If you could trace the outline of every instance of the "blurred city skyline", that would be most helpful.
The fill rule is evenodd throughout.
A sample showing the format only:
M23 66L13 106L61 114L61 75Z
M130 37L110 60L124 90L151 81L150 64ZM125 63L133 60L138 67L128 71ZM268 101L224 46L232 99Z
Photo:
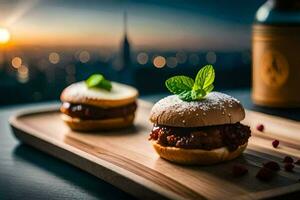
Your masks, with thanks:
M126 10L129 19L128 24L128 33L133 49L152 49L167 50L171 49L198 50L233 50L248 49L250 46L251 23L256 9L264 1L256 0L245 6L242 2L235 0L216 2L216 0L210 1L182 1L176 0L171 2L166 0L159 1L155 0L143 1L86 1L72 0L62 1L54 0L50 1L40 0L14 0L12 1L0 1L0 28L6 28L10 34L10 41L6 46L14 47L18 46L53 46L58 47L75 46L95 46L118 49L123 38L123 14Z
M68 85L78 81L84 80L93 73L101 73L110 80L126 83L137 87L141 95L165 92L164 82L169 76L181 74L192 76L204 65L213 64L218 75L215 84L216 89L250 87L251 59L251 28L255 11L265 1L261 0L246 1L230 0L223 1L215 0L206 1L180 0L132 0L128 1L114 0L109 1L99 0L48 0L0 0L0 91L5 94L5 98L0 98L0 106L9 104L58 99L62 89ZM127 13L127 32L125 28L125 13ZM152 80L151 84L147 81L150 76Z

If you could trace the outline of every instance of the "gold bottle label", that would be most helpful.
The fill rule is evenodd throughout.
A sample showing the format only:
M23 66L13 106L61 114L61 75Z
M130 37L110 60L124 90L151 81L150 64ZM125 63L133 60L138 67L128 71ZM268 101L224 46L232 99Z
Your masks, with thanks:
M271 50L264 52L261 58L260 65L260 74L261 78L264 82L264 83L270 87L275 88L275 89L283 85L286 81L289 75L289 65L285 57L279 52L274 50Z
M300 106L300 27L290 26L278 26L254 25L253 28L253 70L252 68L253 76L253 85L252 98L254 102L259 105L270 106L287 107Z

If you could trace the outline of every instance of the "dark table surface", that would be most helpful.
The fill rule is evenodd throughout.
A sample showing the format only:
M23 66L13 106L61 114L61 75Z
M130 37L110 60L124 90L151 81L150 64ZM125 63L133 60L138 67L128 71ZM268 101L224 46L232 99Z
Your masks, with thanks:
M13 136L8 123L8 118L19 110L39 107L46 107L51 105L58 104L58 102L50 102L46 103L33 104L0 108L0 199L89 199L133 199L133 197L105 182L93 176L62 161L41 152L29 146L19 143ZM249 91L241 90L225 91L241 100L245 107L249 109L261 111L266 113L273 114L297 120L300 120L300 109L274 109L257 107L252 104L250 98ZM153 95L142 97L143 99L154 102L165 95Z

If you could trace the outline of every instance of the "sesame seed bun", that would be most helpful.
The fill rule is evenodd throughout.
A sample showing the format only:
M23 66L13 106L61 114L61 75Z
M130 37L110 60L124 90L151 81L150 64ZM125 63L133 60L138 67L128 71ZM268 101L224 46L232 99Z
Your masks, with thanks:
M73 118L67 115L63 114L61 116L63 120L72 130L77 131L81 131L85 132L89 131L106 130L113 130L128 127L132 125L134 120L134 116L133 114L122 118L100 119L102 120L84 120L77 118Z
M67 102L77 104L83 104L96 106L105 108L123 106L132 103L136 101L138 95L138 91L134 88L130 86L116 82L112 82L112 90L108 91L103 89L93 88L88 88L83 80L82 82L75 83L71 85L64 89L61 95L61 102Z
M240 121L244 119L245 115L245 112L243 107L238 100L228 95L218 92L211 92L202 100L189 102L179 99L177 95L172 95L164 98L157 102L153 107L151 111L150 117L150 121L155 124L176 127L197 127L217 125L228 124L233 124Z
M193 149L186 149L174 147L166 147L159 144L155 141L152 141L152 144L155 150L159 155L161 157L167 160L178 164L189 165L209 165L231 160L241 155L244 150L246 149L247 145L247 143L244 144L240 146L234 151L230 151L225 147L215 149L211 150Z

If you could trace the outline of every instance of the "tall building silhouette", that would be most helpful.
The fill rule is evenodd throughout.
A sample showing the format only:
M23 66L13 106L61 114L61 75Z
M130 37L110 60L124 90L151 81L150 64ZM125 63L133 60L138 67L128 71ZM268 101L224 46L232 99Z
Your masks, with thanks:
M123 18L124 28L124 33L123 40L121 46L121 69L122 77L123 81L127 83L131 83L132 82L131 77L131 60L130 43L128 39L128 38L127 15L126 11L125 10Z
M128 13L124 12L124 18L123 16L124 24L124 35L122 47L122 64L123 69L130 68L131 63L130 52L130 44L128 39L127 24L127 14Z

